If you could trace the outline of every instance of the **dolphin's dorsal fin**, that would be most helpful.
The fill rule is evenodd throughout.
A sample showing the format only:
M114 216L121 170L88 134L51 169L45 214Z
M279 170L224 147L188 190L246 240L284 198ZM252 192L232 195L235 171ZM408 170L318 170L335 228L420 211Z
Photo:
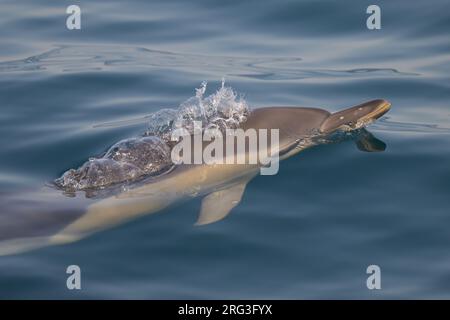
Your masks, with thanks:
M229 213L235 206L239 204L243 195L246 186L249 180L245 180L228 188L213 192L209 194L202 200L201 209L196 225L202 225L212 223L220 220L226 217Z

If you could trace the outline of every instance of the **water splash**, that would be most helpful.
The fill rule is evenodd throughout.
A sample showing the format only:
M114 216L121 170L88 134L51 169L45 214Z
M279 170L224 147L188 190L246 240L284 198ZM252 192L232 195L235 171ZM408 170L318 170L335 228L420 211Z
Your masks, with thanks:
M226 87L224 79L220 88L214 93L208 96L204 97L207 87L207 83L203 82L200 87L196 89L196 94L182 103L178 110L168 109L161 110L151 115L148 129L145 135L154 135L159 137L166 141L170 141L170 136L173 130L184 129L192 134L194 131L194 121L202 121L202 129L211 128L216 128L221 130L238 128L242 123L246 121L250 113L250 109L246 101L234 91L231 87Z
M237 128L247 119L250 110L245 100L237 95L231 87L224 86L226 81L222 81L222 85L214 94L204 97L208 83L204 82L196 90L196 94L182 103L178 109L163 109L148 116L149 122L147 131L141 136L122 140L113 145L102 157L92 158L77 169L71 169L67 171L59 178L54 181L56 186L69 193L81 190L89 191L103 189L113 185L116 186L121 183L130 183L146 177L158 175L168 171L173 165L170 155L171 134L174 130L183 128L193 134L194 121L202 121L203 129L214 127L224 130L228 128Z
M67 171L59 178L55 180L55 185L68 192L100 188L101 189L114 184L133 181L144 176L155 175L170 169L172 165L170 157L170 149L165 142L158 138L159 137L138 137L122 140L115 144L100 158L92 158L77 169L71 169Z

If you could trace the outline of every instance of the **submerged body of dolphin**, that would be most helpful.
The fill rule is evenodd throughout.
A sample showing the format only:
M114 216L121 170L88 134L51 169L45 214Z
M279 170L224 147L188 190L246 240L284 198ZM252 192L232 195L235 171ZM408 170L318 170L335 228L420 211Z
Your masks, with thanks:
M176 166L167 173L154 177L141 185L100 200L63 197L60 191L49 188L43 191L11 196L6 198L3 209L4 213L0 215L0 255L17 253L45 246L73 242L95 232L114 226L137 217L159 211L181 199L194 196L204 196L197 224L205 224L217 221L225 217L240 201L248 182L259 173L259 165L232 164L210 165L182 165ZM312 137L325 137L338 130L358 128L380 117L390 109L390 104L384 100L374 100L333 114L323 109L294 107L268 107L254 110L242 125L242 129L279 129L279 151L281 160L291 156L308 147L318 143L303 143ZM358 141L358 147L365 150L377 149L368 140Z

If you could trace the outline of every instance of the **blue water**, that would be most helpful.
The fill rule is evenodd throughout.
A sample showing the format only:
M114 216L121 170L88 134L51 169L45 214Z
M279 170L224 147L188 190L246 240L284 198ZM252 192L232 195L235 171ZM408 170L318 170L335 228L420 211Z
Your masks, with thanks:
M76 1L82 11L82 29L70 31L65 27L67 1L2 0L0 10L0 194L18 193L39 188L118 141L145 131L145 116L162 108L179 106L206 79L212 89L220 85L222 77L255 108L276 105L321 107L333 111L381 97L392 102L392 110L369 130L388 145L384 153L361 153L351 141L313 148L282 162L277 176L258 176L248 185L242 201L225 220L202 227L194 226L202 199L194 199L105 231L72 244L49 247L17 255L0 257L0 298L312 298L450 298L450 7L449 1L253 1ZM82 290L69 291L66 287L66 266L77 263L82 269ZM377 3L382 9L382 29L373 31L366 29L366 6ZM382 290L366 289L366 267L372 264L380 265Z

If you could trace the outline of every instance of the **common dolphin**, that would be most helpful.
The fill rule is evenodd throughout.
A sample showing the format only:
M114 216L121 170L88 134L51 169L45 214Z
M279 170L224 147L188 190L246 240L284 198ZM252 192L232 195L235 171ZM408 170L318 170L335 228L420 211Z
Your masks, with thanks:
M260 166L248 164L225 164L209 165L181 164L175 166L168 172L152 178L137 186L102 199L89 199L82 197L63 197L62 191L47 187L40 191L0 197L4 198L2 212L0 216L0 255L13 254L45 246L68 243L78 240L95 232L109 228L141 216L157 212L182 199L195 196L203 196L200 213L196 224L201 225L211 223L224 218L240 201L248 182L259 173ZM390 103L385 100L377 99L334 113L319 108L287 107L271 107L255 109L242 125L242 129L279 129L279 148L280 160L290 157L307 148L327 140L322 139L337 131L360 128L384 115L390 108ZM384 150L383 143L370 143L374 138L367 132L357 143L360 149L368 151Z

